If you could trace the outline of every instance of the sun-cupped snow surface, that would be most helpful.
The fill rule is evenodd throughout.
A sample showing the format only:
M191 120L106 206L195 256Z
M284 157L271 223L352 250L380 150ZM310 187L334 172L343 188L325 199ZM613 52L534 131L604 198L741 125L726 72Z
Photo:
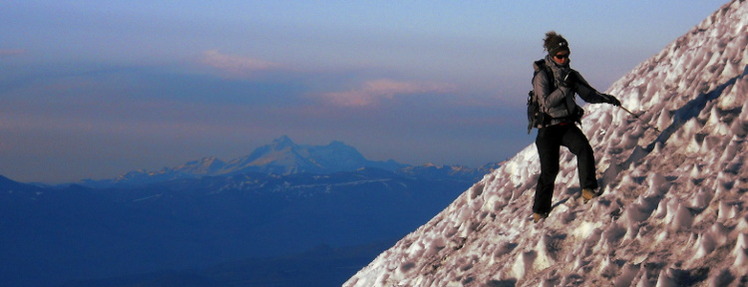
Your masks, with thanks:
M624 106L640 115L639 120L618 108L607 105L590 105L582 126L595 151L603 195L586 204L580 199L575 157L564 150L554 198L554 207L549 217L538 223L531 221L531 205L539 169L536 147L530 145L501 167L483 178L427 223L401 240L346 282L345 287L401 286L748 286L748 167L746 163L746 136L748 129L748 2L735 0L722 7L711 16L614 84L607 92L620 97Z

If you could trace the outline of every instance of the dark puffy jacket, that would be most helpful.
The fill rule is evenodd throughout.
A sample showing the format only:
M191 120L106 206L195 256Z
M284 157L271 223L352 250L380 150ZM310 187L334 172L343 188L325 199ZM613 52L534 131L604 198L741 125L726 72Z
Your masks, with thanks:
M591 87L581 74L571 68L567 65L563 66L557 64L547 55L544 61L546 67L539 67L535 62L534 67L538 72L533 79L533 90L538 100L541 110L547 114L552 118L548 125L573 122L575 113L581 108L575 103L575 94L577 94L585 101L591 103L603 103L604 99L597 90ZM571 80L567 82L570 84L562 84L567 76Z

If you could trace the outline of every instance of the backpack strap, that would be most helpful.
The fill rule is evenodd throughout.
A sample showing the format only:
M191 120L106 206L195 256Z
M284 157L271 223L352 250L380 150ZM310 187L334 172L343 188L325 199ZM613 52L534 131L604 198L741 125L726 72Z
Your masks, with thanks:
M548 79L548 81L551 87L551 91L556 89L555 80L554 82L553 72L551 68L547 66L544 59L539 59L541 60L534 61L533 65L534 71L533 78L530 80L534 87L534 80L538 73L542 72L546 72L545 73Z
M544 59L536 60L533 64L534 69L533 80L534 82L534 78L540 71L545 71L551 85L555 86L555 84L553 80L553 73L551 69L546 64Z
M540 60L534 61L533 65L535 72L536 75L538 72L547 68L545 62L546 61L542 59Z
M538 101L538 97L534 92L534 87L528 94L527 106L528 124L528 134L534 128L540 128L551 118L544 112ZM552 73L545 63L545 60L541 59L533 63L534 72L530 83L534 86L534 80L538 73L545 71L546 75L549 76L553 74ZM553 81L551 76L551 81L551 85L554 85Z

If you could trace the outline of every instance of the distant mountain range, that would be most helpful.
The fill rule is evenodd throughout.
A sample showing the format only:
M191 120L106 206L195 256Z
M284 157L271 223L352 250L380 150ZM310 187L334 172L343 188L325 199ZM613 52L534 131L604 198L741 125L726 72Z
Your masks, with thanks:
M393 160L385 161L372 161L367 159L355 148L336 140L325 146L297 145L286 135L276 139L270 144L257 148L249 155L228 161L223 161L215 157L207 157L174 167L168 167L157 171L137 170L128 172L115 178L102 180L84 180L78 183L88 187L97 188L135 186L180 179L198 178L208 176L229 176L247 173L260 173L280 175L285 175L305 173L314 174L328 174L338 172L349 172L364 168L373 168L394 171L402 170L402 174L431 173L438 177L442 175L468 177L477 179L492 169L497 167L497 164L488 164L479 168L471 168L463 166L438 166L429 164L422 166L412 166L399 163Z
M138 274L169 274L168 270L191 270L262 257L267 262L324 245L337 249L386 241L391 243L435 215L464 190L490 171L490 165L480 168L429 165L411 166L392 161L380 162L367 160L354 148L337 141L325 146L297 145L287 137L280 137L271 144L258 148L248 156L226 162L211 157L154 172L134 171L110 180L90 181L60 186L43 186L20 183L0 176L0 259L5 267L0 269L0 285L11 286L76 286L75 282L96 282L96 286L142 286ZM356 260L343 271L336 269L332 274L289 273L283 286L297 286L292 282L319 282L321 278L337 278L335 282L323 282L306 286L336 286L373 258L356 255ZM240 278L227 274L212 278L227 282L241 281L258 282L269 279L251 272L243 272ZM383 249L381 244L369 250L360 250L355 254L375 254ZM123 277L137 281L129 285L113 284ZM288 270L268 270L269 274L286 274ZM312 260L326 262L327 258L306 258ZM343 260L347 255L329 253ZM311 281L303 276L315 276Z

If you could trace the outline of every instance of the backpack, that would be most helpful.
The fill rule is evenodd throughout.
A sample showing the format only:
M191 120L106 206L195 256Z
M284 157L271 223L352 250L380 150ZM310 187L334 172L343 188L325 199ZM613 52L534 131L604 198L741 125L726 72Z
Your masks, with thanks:
M541 110L537 97L534 93L534 89L531 89L528 94L527 105L528 131L528 135L533 128L539 128L550 123L551 117L546 113ZM531 83L533 82L535 77L539 72L544 71L549 74L549 75L552 80L552 70L547 67L544 60L539 60L534 62L536 69L535 69Z

